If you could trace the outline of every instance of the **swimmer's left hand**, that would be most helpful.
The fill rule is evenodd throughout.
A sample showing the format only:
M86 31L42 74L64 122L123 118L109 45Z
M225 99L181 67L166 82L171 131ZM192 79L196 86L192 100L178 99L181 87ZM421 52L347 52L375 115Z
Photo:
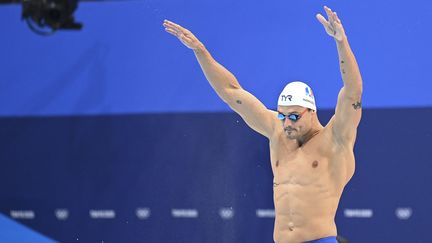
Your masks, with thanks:
M337 15L337 13L332 11L331 9L326 6L324 6L324 11L325 9L328 18L328 22L321 14L317 14L316 16L319 21L324 27L326 31L330 36L334 37L337 41L341 41L345 38L346 38L344 30L340 20Z

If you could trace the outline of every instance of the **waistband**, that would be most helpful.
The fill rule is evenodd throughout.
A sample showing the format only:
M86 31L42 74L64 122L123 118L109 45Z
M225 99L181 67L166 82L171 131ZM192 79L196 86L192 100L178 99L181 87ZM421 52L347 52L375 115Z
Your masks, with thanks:
M326 237L315 240L304 242L305 243L337 243L336 236L329 236L331 237Z

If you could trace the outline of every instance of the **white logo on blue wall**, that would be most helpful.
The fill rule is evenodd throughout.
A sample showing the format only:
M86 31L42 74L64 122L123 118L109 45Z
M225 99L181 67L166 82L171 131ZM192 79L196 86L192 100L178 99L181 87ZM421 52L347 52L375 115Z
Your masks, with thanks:
M405 220L409 219L412 215L412 209L408 207L404 208L397 208L395 211L395 213L398 219Z
M55 215L58 220L64 220L68 219L69 215L69 211L66 209L56 209L55 211Z
M150 209L146 208L137 208L136 211L136 216L140 219L146 219L150 217Z
M232 207L228 208L222 208L219 210L219 214L222 219L230 219L234 217L234 211Z

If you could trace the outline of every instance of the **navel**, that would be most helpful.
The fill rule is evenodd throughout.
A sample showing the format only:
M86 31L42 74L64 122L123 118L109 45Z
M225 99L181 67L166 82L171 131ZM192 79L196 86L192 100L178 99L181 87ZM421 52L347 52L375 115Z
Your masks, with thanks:
M290 231L293 231L294 229L294 223L293 222L289 222L288 225Z
M279 160L277 160L275 164L275 165L277 168L279 164Z
M318 167L319 162L316 160L314 162L313 160L312 167L314 168Z

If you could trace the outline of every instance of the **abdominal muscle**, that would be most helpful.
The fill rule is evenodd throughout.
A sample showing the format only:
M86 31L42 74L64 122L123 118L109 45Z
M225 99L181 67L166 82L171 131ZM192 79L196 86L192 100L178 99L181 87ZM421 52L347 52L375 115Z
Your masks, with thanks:
M307 241L321 238L329 236L336 236L337 233L334 219L339 197L336 195L333 196L331 191L316 185L303 186L298 184L288 183L281 183L274 186L275 220L274 237L275 243L294 243Z

